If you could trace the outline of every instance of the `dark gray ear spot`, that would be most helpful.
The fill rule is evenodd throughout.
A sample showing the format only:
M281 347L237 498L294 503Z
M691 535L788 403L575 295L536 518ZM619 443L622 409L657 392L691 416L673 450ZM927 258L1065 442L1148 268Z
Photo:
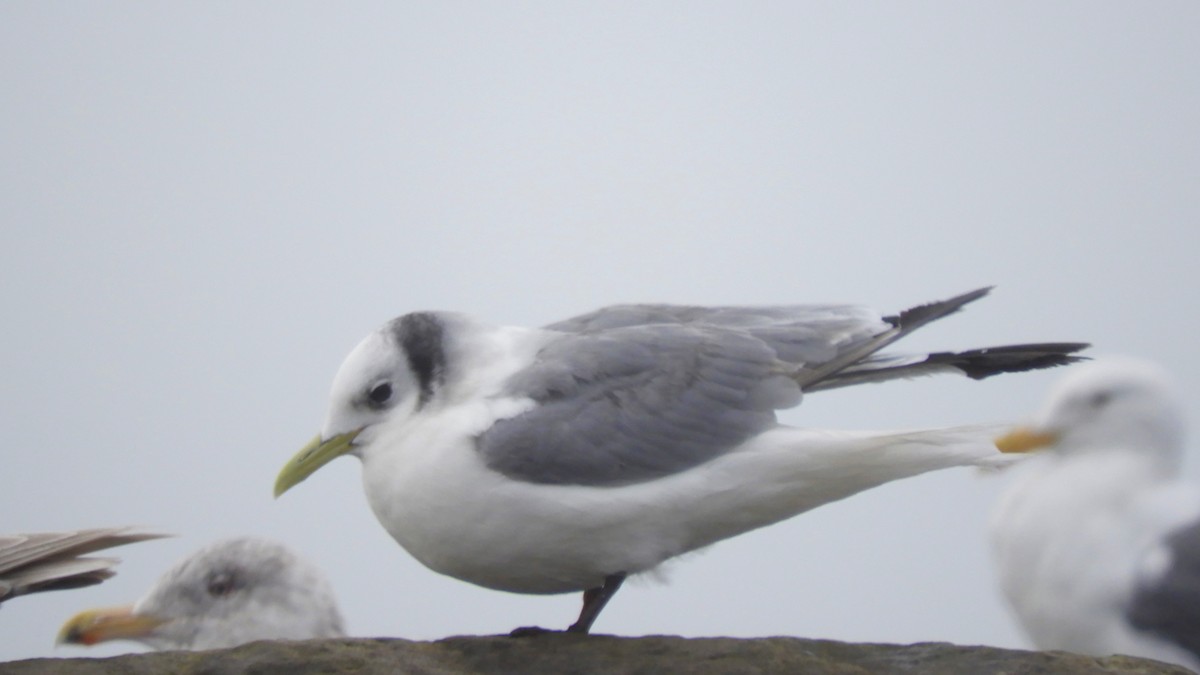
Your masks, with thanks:
M436 314L428 312L417 312L401 317L393 329L396 338L407 359L409 367L416 377L419 388L418 407L423 406L433 394L435 387L442 380L445 364L445 353L443 344L444 326Z
M1110 390L1102 390L1092 394L1088 399L1088 405L1094 409L1099 409L1107 406L1114 396L1114 392Z

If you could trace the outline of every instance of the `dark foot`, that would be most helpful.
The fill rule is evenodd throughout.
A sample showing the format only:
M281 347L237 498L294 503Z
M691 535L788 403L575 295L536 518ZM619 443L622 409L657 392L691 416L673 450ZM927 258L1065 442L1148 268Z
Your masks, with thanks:
M585 590L583 594L583 606L577 621L568 627L565 632L581 634L587 634L600 612L621 586L626 576L625 572L606 576L603 586ZM514 628L508 636L517 638L537 636L542 634L564 632L533 626Z
M509 634L510 637L518 638L538 636L543 634L561 632L556 630L547 629L536 626L528 626L515 628Z

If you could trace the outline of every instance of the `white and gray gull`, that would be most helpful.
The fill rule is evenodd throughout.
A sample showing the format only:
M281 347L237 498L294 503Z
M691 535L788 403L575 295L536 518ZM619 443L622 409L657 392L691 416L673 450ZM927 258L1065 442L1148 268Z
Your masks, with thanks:
M941 372L958 372L975 378L1071 363L1084 343L1033 344L913 356L885 356L878 351L924 324L947 315L989 292L982 289L887 316L859 306L819 305L752 307L616 305L541 328L500 327L448 312L418 312L396 318L363 340L348 356L333 381L329 411L322 432L281 470L274 489L277 497L338 456L348 454L361 458L366 496L377 518L402 547L432 570L488 588L535 595L583 591L583 610L568 630L585 633L627 576L648 571L666 560L890 481L945 467L990 463L1000 458L985 428L971 427L895 432L830 431L782 426L775 411L797 405L806 392Z
M87 645L118 639L134 640L158 649L218 649L264 639L305 639L343 636L342 619L330 587L321 571L280 544L257 538L244 537L218 541L188 556L169 569L136 605L87 610L69 619L60 630L58 642Z
M1000 586L1022 627L1036 647L1095 655L1126 654L1177 663L1200 673L1200 487L1182 480L1184 415L1169 374L1147 361L1111 357L1080 367L1062 379L1032 423L997 440L999 448L1011 452L1046 449L1018 467L1020 474L998 502L990 525L993 555Z
M88 553L136 542L160 538L167 535L134 532L129 527L117 527L58 532L47 532L7 535L0 535L0 603L13 597L46 591L72 589L98 584L116 574L112 568L120 561L116 558L87 556Z

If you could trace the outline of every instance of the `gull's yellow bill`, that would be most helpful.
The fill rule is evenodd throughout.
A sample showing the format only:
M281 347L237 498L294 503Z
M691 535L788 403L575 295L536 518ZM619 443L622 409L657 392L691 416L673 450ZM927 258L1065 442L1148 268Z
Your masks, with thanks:
M1054 444L1058 439L1058 434L1040 431L1027 427L1019 427L996 439L994 443L998 450L1004 453L1023 453L1043 448Z
M61 628L56 641L59 644L80 644L90 646L101 642L120 639L138 639L149 635L168 620L156 617L134 614L132 605L115 607L91 609L80 612L68 620Z
M287 462L278 475L274 488L274 496L278 497L310 476L327 463L353 450L353 442L362 430L361 429L336 435L324 441L319 434L315 437Z

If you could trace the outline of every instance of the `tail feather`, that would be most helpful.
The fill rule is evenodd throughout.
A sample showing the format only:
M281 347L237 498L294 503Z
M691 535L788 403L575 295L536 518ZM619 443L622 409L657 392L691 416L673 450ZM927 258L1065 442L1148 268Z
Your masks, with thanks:
M958 372L974 379L983 379L997 374L1035 370L1074 363L1084 358L1073 354L1090 346L1086 343L1066 342L1021 344L953 352L940 352L923 355L900 355L880 354L881 350L908 334L927 324L960 311L964 306L987 295L993 287L983 287L948 299L916 306L883 318L891 327L824 363L803 368L794 377L804 392L808 392L900 378L908 378L945 372Z
M804 389L809 392L901 378L911 378L949 372L956 372L977 380L1004 373L1024 372L1066 365L1088 359L1075 354L1091 346L1087 343L1064 342L1060 343L1036 343L993 347L953 352L940 352L923 355L875 355L828 376L823 380Z
M882 317L892 327L841 353L835 358L818 365L807 365L796 374L795 379L804 391L813 391L829 387L824 384L827 379L835 378L843 371L871 358L873 354L924 325L958 311L965 305L988 294L992 287L985 287L942 301L936 301L904 310L900 314Z
M1088 358L1073 355L1091 346L1087 343L1036 343L977 349L955 353L947 352L930 354L927 360L932 363L941 363L958 369L972 379L983 379L1000 373L1022 372L1071 364Z
M781 426L759 439L781 463L772 468L775 477L785 481L799 480L818 492L826 485L856 486L855 491L933 470L964 466L988 466L1011 463L1025 456L999 452L993 440L1010 429L1011 425L999 423L983 423L945 427L886 431L828 430Z
M900 329L899 337L915 330L931 322L957 312L964 306L989 294L993 287L989 286L965 293L946 300L932 302L904 310L897 315L884 317L885 320Z
M977 424L951 427L897 431L837 431L790 427L779 427L756 440L760 447L727 456L726 460L741 466L730 474L742 477L752 474L756 485L766 488L774 486L780 496L765 505L757 491L727 491L735 499L745 499L745 514L769 514L757 526L785 518L890 482L944 469L960 467L1000 468L1020 460L1025 456L1001 453L992 440L1010 427L997 424Z
M1027 455L1016 453L1002 453L995 446L994 439L1011 429L1011 424L993 423L983 423L903 432L895 435L892 442L895 451L901 448L913 450L918 455L930 452L934 457L941 455L953 466L972 466L985 469L1004 468L1024 459Z

